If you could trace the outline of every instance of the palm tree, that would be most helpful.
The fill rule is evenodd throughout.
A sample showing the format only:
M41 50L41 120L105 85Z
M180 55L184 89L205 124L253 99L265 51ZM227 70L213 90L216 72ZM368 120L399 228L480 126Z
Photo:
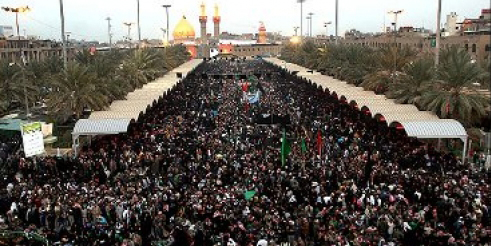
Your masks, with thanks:
M11 103L14 96L13 94L16 90L11 87L15 87L17 83L14 82L15 75L20 71L20 67L15 64L9 62L5 60L1 62L0 63L0 95L5 95L1 97L4 99L4 105L6 104L7 109L10 108Z
M52 86L53 90L48 94L48 108L52 114L66 120L70 115L74 115L78 120L84 109L88 108L92 110L102 110L108 106L108 98L98 87L100 81L97 77L95 73L90 72L88 67L75 63L70 63L67 68L63 72L52 77Z
M38 92L37 86L35 86L34 81L28 70L19 66L19 65L11 63L5 61L0 63L0 82L2 83L0 86L0 95L5 95L5 99L2 104L9 109L10 109L12 101L23 102L27 96L30 103L36 100Z
M421 103L425 108L434 112L442 118L452 118L460 120L465 125L470 126L477 120L482 118L486 114L486 110L489 106L489 101L477 92L475 83L482 79L487 74L477 64L473 62L469 54L465 50L460 50L455 47L443 51L441 55L440 63L437 70L437 80L431 90L423 94L421 99Z
M378 94L382 94L386 92L390 84L393 83L399 79L403 67L415 58L415 52L408 48L404 48L391 47L379 50L379 54L376 58L378 61L378 68L373 72L365 76L364 81L360 85L364 87L367 90L372 90Z
M98 87L102 92L108 98L109 102L116 100L121 100L125 98L126 94L132 90L131 86L129 85L128 81L116 79L116 72L119 65L117 59L113 60L110 55L95 55L89 60L91 61L87 64L90 72L94 73L97 77L99 81Z
M190 55L185 46L181 45L173 45L175 46L170 46L165 48L161 54L162 58L164 61L164 67L166 70L170 70L177 67L178 66L190 59Z
M387 93L387 97L395 99L399 103L408 104L406 103L414 104L419 107L421 98L424 93L429 89L434 78L434 62L431 57L424 57L414 61L410 63L404 67L400 79L396 81L396 83L389 85L389 89Z

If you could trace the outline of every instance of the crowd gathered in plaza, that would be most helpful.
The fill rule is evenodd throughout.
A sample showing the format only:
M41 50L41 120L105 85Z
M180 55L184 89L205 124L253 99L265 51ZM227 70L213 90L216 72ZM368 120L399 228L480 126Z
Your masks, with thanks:
M477 163L463 162L453 155L438 151L431 145L406 136L404 130L392 128L333 96L327 90L263 60L221 59L203 62L128 127L127 133L94 138L89 146L82 147L77 157L47 157L23 158L22 151L13 151L16 141L0 144L0 163L5 167L1 181L0 230L35 232L60 245L153 245L200 246L334 245L338 246L433 245L488 245L491 240L489 174ZM272 118L270 123L260 120L268 117Z

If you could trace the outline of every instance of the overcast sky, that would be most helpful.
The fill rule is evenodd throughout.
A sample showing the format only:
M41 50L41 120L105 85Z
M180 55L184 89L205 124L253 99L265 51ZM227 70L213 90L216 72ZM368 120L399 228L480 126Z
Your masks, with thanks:
M284 35L293 35L293 26L300 26L300 4L295 0L207 0L207 11L209 16L208 33L213 33L213 23L211 19L214 4L218 2L222 16L221 31L236 33L247 33L256 32L260 21L264 21L267 31L280 32ZM385 14L389 11L403 9L404 13L399 16L398 26L407 26L424 27L435 30L437 0L339 0L339 32L342 33L347 30L353 28L366 32L376 32L381 30L385 20L387 26L393 21L393 16ZM119 41L127 32L122 22L136 22L136 0L64 0L66 31L71 32L71 38L90 40L107 41L107 23L104 18L110 16L112 20L114 39ZM200 0L140 0L142 38L162 38L162 32L160 28L165 26L165 12L161 4L171 4L170 13L170 25L171 31L179 19L185 14L194 27L197 35L199 35L199 24L198 20ZM0 0L0 6L18 7L27 4L33 11L20 17L20 27L22 33L25 28L28 35L33 35L51 39L60 39L59 0ZM326 30L322 24L327 21L334 21L334 0L307 0L304 4L304 19L308 12L313 12L313 34L324 34ZM489 8L489 0L443 0L442 15L442 24L445 23L446 14L456 11L461 19L465 17L475 18L479 16L482 8ZM15 15L2 11L0 15L0 25L10 25L15 26ZM334 34L334 24L329 27L329 34ZM136 27L132 32L133 39L137 38ZM308 25L304 20L304 34Z

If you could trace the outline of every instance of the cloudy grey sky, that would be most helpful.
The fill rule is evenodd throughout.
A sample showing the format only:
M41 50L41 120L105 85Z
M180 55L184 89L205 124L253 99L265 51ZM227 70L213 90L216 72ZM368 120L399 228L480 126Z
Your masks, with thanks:
M339 0L340 4L339 11L339 29L340 33L352 28L367 32L373 32L380 31L385 21L388 26L393 20L392 16L385 13L389 11L403 9L404 13L399 18L399 26L422 26L435 30L437 0ZM213 7L215 3L219 4L222 17L221 31L227 31L235 33L250 33L256 31L260 20L264 22L268 31L279 32L284 35L292 35L294 26L300 26L300 7L296 0L206 0L208 16L213 15ZM123 22L136 22L136 0L64 0L66 26L66 30L72 33L72 37L78 39L107 41L107 23L104 19L109 15L112 19L114 39L122 39L126 32ZM170 15L170 23L171 31L182 15L186 15L189 21L194 25L197 35L199 35L199 24L198 20L200 0L140 0L142 38L162 38L160 28L165 26L165 12L161 4L171 4ZM33 11L20 17L21 32L25 28L28 35L33 35L51 39L60 39L60 33L59 0L0 0L0 6L14 7L28 5ZM313 25L314 34L325 34L324 21L334 21L334 0L307 0L304 4L304 18L308 12L314 12ZM489 0L443 0L442 15L442 25L445 21L445 16L450 12L457 12L460 18L469 17L473 18L479 16L482 8L489 8ZM1 11L0 16L0 25L15 25L15 15ZM209 17L208 32L212 32L214 24ZM137 31L133 29L132 34L133 38L137 38ZM333 34L335 26L331 25L329 33ZM306 20L304 22L304 34L307 28Z

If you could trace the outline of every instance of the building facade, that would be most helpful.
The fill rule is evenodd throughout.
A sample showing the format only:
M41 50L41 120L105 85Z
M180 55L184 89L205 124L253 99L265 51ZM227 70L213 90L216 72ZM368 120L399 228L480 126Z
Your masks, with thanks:
M36 40L20 39L22 40L14 39L6 39L4 40L0 40L0 60L4 60L15 63L21 62L21 50L25 58L26 62L37 61L42 61L49 57L54 56L62 57L62 44L60 43L49 40ZM70 47L67 49L68 57L73 57L76 52L74 47Z
M282 45L278 44L220 44L218 48L218 52L213 53L216 54L230 54L235 55L241 57L250 57L254 56L269 57L279 56L281 53Z
M375 48L389 47L395 44L401 48L403 47L412 48L419 52L425 53L435 52L434 41L435 37L426 37L418 35L400 35L396 38L390 34L385 34L383 35L353 39L344 39L340 42L349 45L358 45L367 46ZM473 59L480 63L486 62L491 59L491 40L489 35L470 35L466 36L451 36L441 37L441 49L444 49L452 47L458 47L467 51Z

